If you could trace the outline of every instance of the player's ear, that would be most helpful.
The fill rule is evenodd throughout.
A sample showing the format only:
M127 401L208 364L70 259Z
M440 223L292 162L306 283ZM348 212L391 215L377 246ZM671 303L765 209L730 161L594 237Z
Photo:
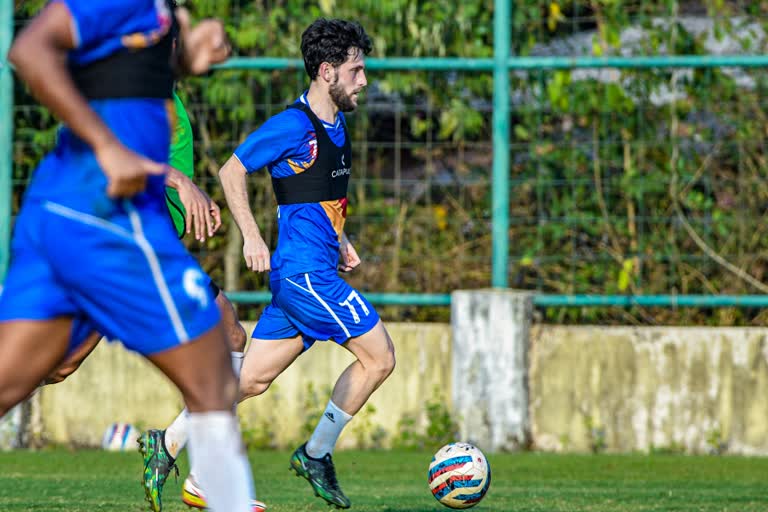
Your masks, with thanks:
M335 76L335 69L333 65L327 62L321 62L318 72L318 77L322 78L325 82L329 83L333 83Z

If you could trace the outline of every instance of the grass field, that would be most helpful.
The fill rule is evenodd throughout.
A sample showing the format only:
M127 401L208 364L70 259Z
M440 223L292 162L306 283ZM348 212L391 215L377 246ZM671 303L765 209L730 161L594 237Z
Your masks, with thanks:
M474 510L503 512L564 511L615 512L620 511L678 511L745 512L768 511L768 458L602 455L503 454L489 457L493 472L493 479L488 495ZM0 453L0 511L137 512L146 510L139 482L141 463L138 453L119 454L94 451L47 451L35 453L20 452ZM401 511L422 512L446 510L433 499L426 486L426 473L431 453L355 452L344 451L335 456L340 482L352 501L352 510L360 512L388 512ZM287 471L289 452L259 452L250 454L259 497L268 503L270 512L307 511L327 511L328 507L313 495L308 484ZM166 486L164 511L187 511L179 499L182 479L177 484L172 476ZM182 478L187 465L182 462Z

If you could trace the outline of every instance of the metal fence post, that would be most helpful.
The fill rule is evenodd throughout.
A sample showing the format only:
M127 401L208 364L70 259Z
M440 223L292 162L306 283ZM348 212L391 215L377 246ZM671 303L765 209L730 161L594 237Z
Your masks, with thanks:
M505 288L508 284L509 240L509 151L510 119L509 68L507 64L510 56L512 15L511 0L495 0L494 23L494 60L493 83L493 150L492 185L492 287Z
M14 5L12 0L0 0L0 117L5 120L0 125L0 284L3 280L9 263L11 220L12 185L13 159L12 155L13 139L13 76L9 65L5 60L13 38L13 26Z

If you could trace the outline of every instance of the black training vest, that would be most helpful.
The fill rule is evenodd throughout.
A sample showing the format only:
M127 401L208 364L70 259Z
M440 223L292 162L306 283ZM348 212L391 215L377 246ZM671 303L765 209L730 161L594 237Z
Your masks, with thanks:
M171 64L174 37L177 31L176 19L171 8L173 26L156 44L139 49L125 49L81 67L70 67L69 71L78 90L88 99L133 98L152 98L171 99L175 77Z
M272 178L272 185L278 205L302 203L314 203L345 198L347 194L347 190L351 169L351 143L346 124L342 121L345 138L344 146L340 147L333 143L321 122L307 105L299 101L287 107L300 110L306 114L311 122L315 131L317 143L317 157L311 166L302 172L288 177Z

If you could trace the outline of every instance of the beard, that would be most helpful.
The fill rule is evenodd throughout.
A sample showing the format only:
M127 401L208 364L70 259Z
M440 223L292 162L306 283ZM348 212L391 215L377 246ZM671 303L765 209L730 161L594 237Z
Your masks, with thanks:
M342 86L338 85L338 75L337 78L329 89L329 93L332 100L340 112L350 112L354 110L356 106L352 98L352 94L346 94Z

